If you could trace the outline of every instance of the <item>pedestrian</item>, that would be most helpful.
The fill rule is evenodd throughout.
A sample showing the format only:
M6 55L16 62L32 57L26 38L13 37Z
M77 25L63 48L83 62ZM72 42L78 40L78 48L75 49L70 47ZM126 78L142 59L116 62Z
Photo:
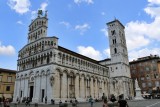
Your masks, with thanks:
M6 101L6 105L5 103L6 107L10 107L9 100L7 97Z
M103 106L104 107L108 107L107 99L104 99Z
M66 99L65 102L63 106L66 107L68 107L68 104Z
M110 101L114 103L116 100L115 96L112 94L110 100Z
M59 106L59 107L63 107L63 104L61 100L60 99Z
M75 99L76 107L78 103L78 102L76 98Z
M2 102L2 98L0 96L0 107L1 107Z
M45 105L47 102L47 95L45 98Z
M27 97L26 103L26 107L28 104L30 107L30 99L31 98Z
M72 107L77 107L76 102L74 100L72 103Z
M127 101L125 100L123 100L123 96L121 95L119 96L118 107L129 107Z
M93 100L92 96L90 96L89 101L91 105L91 107L93 107Z

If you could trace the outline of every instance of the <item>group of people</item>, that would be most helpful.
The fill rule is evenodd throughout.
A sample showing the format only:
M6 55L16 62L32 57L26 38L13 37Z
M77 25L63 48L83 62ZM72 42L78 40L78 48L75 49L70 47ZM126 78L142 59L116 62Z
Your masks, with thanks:
M72 107L77 107L78 102L76 98L74 100L70 100L70 103L72 103ZM65 103L61 103L63 102L60 100L59 105L59 107L68 107L67 99L66 101L65 99Z
M30 98L28 97L24 97L22 101L23 103L24 101L26 106L30 106ZM20 100L17 96L17 102L19 105L20 101Z
M116 103L118 103L118 107L129 107L129 106L126 100L123 99L123 95L120 95L119 98L118 102ZM114 95L112 95L110 99L111 102L113 102L117 101ZM107 107L109 106L105 106L103 107Z
M10 102L8 98L5 98L4 95L1 99L0 97L0 105L2 105L1 101L2 102L3 102L4 107L10 107Z
M123 99L123 95L120 95L119 98L118 102L117 102L118 106L119 107L129 107L129 106L126 100ZM108 102L107 97L102 97L103 103L103 107L109 107L108 104ZM111 98L108 100L112 102L112 104L116 101L118 101L116 99L114 95L111 95ZM90 96L89 100L91 107L93 107L93 98Z

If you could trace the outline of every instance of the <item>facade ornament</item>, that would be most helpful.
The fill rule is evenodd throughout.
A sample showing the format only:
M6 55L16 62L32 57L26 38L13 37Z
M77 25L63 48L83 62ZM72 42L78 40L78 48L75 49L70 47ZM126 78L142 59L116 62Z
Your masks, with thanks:
M30 76L30 82L34 82L34 76L32 76L34 75Z
M43 16L43 11L42 10L38 10L38 16L39 18L42 14Z
M48 14L48 10L46 10L45 12L45 16L47 19Z
M54 82L54 77L52 75L50 78L50 83L52 87Z

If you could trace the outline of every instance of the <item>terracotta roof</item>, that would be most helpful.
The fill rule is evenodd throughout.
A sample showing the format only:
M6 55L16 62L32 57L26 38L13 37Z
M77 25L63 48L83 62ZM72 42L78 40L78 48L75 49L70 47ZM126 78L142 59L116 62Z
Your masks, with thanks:
M0 68L0 72L4 72L11 73L16 73L17 71L16 70L12 70L8 69Z

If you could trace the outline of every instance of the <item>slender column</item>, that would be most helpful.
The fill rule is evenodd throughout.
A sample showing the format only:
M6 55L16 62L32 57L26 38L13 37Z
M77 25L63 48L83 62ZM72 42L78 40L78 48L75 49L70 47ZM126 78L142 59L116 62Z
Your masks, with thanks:
M18 80L16 79L15 79L15 83L14 90L14 95L13 102L16 102L17 98L17 88L20 88L16 86L18 85L18 84Z
M69 75L67 75L67 98L69 98Z
M81 98L81 79L79 75L79 98Z
M80 93L81 97L81 98L85 98L84 91L85 93L84 88L84 76L82 76L81 79L81 87L80 85L81 95Z
M63 74L58 75L60 76L60 85L59 89L60 87L59 93L60 95L59 96L60 100L62 96L62 78Z
M97 98L98 97L97 88L97 77L95 80L95 97Z
M79 75L76 75L75 82L75 97L78 98L79 98Z
M63 73L62 82L62 98L67 98L67 74L65 73Z
M35 99L36 93L36 77L35 75L34 82L34 87L33 94L33 98L32 99ZM33 101L34 100L32 100L32 101Z
M91 76L90 87L90 92L91 90L90 94L92 97L93 99L93 88L94 90L93 83L93 78Z
M71 91L70 87L71 79L70 81L70 76L68 74L68 98L72 97L70 95L70 89Z
M87 98L87 79L85 77L84 81L85 93L85 98Z

